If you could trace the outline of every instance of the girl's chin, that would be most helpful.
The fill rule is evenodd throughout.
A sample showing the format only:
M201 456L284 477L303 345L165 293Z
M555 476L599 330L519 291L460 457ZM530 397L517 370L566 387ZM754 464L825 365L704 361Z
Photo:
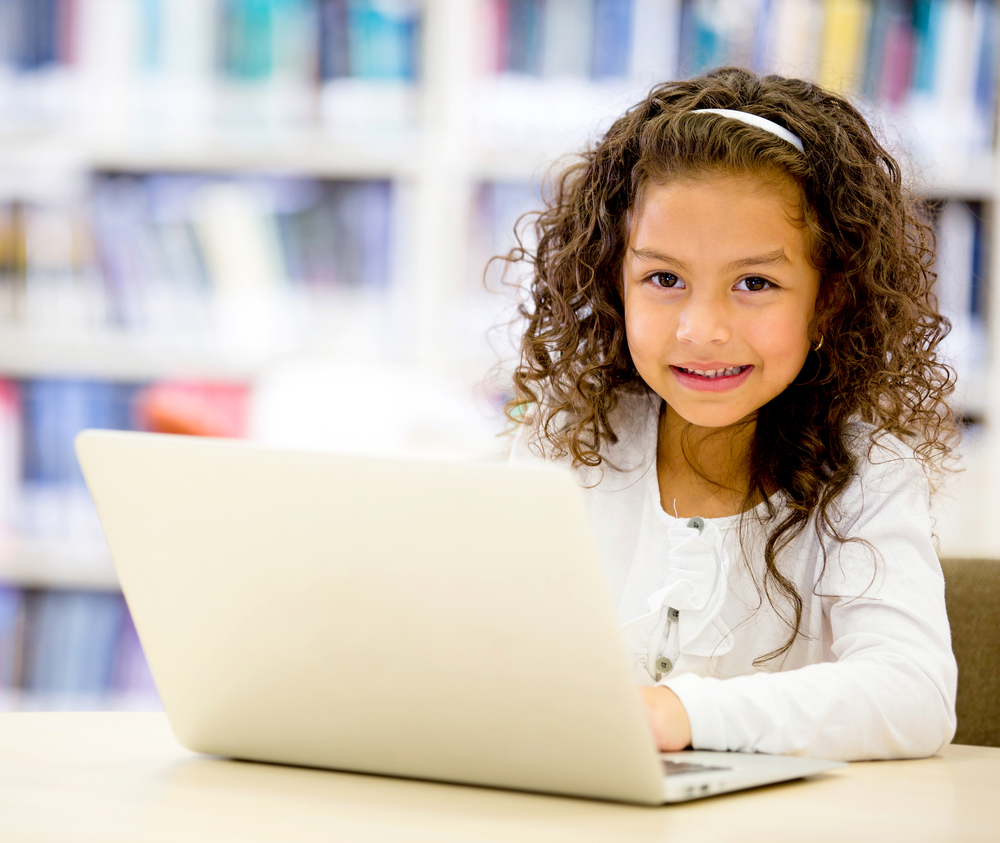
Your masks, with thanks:
M756 410L746 413L739 410L717 411L710 411L706 412L705 408L692 408L685 406L683 402L673 402L661 395L664 399L666 412L675 421L698 428L717 429L751 423L755 420Z

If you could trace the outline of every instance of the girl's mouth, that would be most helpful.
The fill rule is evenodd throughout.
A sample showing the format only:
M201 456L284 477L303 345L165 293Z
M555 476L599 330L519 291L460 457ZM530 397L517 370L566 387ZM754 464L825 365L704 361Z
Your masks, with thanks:
M724 392L738 387L746 381L754 367L750 365L744 365L723 368L703 370L674 366L670 367L680 385L693 390L707 392Z
M735 366L730 368L709 370L686 369L682 367L673 367L684 373L710 379L721 377L731 377L739 374L750 366Z

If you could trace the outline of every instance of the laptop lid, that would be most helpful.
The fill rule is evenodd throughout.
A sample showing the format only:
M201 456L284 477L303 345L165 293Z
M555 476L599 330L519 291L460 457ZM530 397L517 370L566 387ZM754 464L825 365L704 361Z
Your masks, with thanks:
M554 469L400 460L274 450L249 443L110 431L86 431L77 438L77 451L171 726L180 743L195 751L239 758L650 803L664 801L662 770L635 689L589 528L581 493L569 474Z

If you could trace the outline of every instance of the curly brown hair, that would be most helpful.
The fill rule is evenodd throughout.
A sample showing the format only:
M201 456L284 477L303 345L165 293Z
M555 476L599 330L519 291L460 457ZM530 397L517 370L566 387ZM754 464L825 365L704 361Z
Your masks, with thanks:
M694 79L659 85L611 126L603 137L552 181L545 208L533 216L537 247L532 254L522 243L502 259L531 265L530 300L519 309L527 324L513 377L515 393L506 410L512 420L530 426L536 441L549 456L572 458L574 466L602 466L604 447L617 441L612 413L626 394L649 392L633 366L626 338L621 279L632 214L646 184L663 184L679 177L717 173L790 178L801 190L801 211L820 285L814 328L825 339L821 355L812 354L793 385L758 411L749 457L750 481L743 510L781 490L788 506L781 511L768 502L762 593L787 621L792 633L783 647L758 660L762 662L786 652L800 632L803 601L777 561L781 550L813 519L818 534L840 543L853 540L838 530L831 507L856 474L858 420L871 425L869 447L889 433L914 449L934 487L952 451L956 429L948 398L954 388L954 372L937 358L937 348L951 326L938 310L933 288L934 234L916 197L904 186L900 166L879 142L860 112L844 99L809 82L725 67ZM783 126L802 139L804 154L769 132L711 113L691 119L691 110L712 108L751 112ZM789 613L775 606L775 597L784 597Z

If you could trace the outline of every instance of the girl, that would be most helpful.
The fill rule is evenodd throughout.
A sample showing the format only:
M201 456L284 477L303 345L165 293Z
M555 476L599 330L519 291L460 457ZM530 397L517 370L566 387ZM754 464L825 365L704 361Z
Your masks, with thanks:
M509 414L519 425L512 460L547 458L571 463L586 490L596 533L654 735L661 749L745 750L847 759L916 757L932 754L953 737L956 676L939 565L932 542L929 491L952 447L955 429L947 403L954 379L935 353L949 326L934 304L931 233L901 184L900 169L850 103L807 82L726 69L689 81L661 85L614 124L600 142L557 179L547 209L537 216L527 321ZM506 261L530 258L520 247Z

